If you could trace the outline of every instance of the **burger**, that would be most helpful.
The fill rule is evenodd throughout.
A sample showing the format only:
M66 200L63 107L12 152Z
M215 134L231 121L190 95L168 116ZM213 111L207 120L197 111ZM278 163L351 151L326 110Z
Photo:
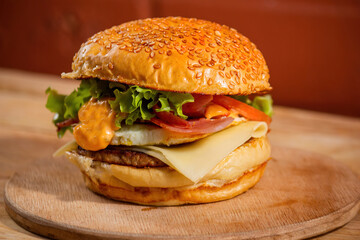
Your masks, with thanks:
M52 89L47 89L48 99L45 107L55 113L53 121L61 138L68 129L73 135L75 140L60 148L54 155L64 155L81 170L87 187L94 192L112 199L146 205L173 205L206 203L229 199L246 191L258 182L270 157L270 147L267 137L272 111L272 102L270 94L269 71L262 54L252 42L234 29L208 21L177 17L166 17L133 21L99 32L87 40L73 58L72 72L61 74L62 78L78 79L81 85L69 95L63 95Z

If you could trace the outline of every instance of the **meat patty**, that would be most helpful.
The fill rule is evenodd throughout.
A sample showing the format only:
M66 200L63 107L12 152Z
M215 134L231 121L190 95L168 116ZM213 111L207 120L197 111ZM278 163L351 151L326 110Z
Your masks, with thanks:
M97 151L91 151L83 149L79 146L77 150L78 154L88 157L93 158L94 161L98 161L105 162L112 164L116 164L120 165L131 166L138 168L153 167L163 167L168 166L164 163L156 158L141 152L132 151L123 149L116 146L110 146L105 149Z

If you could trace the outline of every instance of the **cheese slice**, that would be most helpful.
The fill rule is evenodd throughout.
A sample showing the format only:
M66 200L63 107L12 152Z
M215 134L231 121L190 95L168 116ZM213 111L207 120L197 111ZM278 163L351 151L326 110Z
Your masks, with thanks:
M124 149L132 150L142 152L157 158L173 168L192 182L197 183L207 174L216 167L217 164L233 151L251 138L259 138L265 136L268 130L268 126L265 122L251 121L247 121L220 131L198 141L181 145L177 145L168 147L164 146L124 146ZM76 142L72 141L55 152L54 156L59 156L65 153L64 152L73 150L77 148Z
M68 151L76 150L78 147L78 145L75 140L73 140L69 142L62 146L53 153L53 157L59 157L63 155Z
M130 147L131 149L145 153L159 159L179 172L187 178L196 183L200 180L218 164L223 159L230 153L250 139L251 137L258 138L266 135L268 128L266 122L248 121L221 131L202 139L192 143L168 147L158 146L152 146Z

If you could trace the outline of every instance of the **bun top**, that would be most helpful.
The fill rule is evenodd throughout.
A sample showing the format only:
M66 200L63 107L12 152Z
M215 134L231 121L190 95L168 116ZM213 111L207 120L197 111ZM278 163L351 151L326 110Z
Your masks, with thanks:
M203 20L173 17L165 18L152 18L125 23L95 34L87 42L83 43L79 51L75 54L72 65L72 72L62 74L63 78L83 79L92 77L155 89L169 91L225 95L247 95L271 90L269 82L269 71L262 54L251 41L235 30L226 26Z

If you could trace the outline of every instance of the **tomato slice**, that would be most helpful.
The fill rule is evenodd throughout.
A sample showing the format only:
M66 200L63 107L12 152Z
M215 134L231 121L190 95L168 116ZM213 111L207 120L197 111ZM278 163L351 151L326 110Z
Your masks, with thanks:
M240 115L250 120L259 121L263 121L267 123L268 125L272 122L271 117L270 117L261 111L247 104L227 96L225 96L215 95L213 98L213 102L222 106L228 109L228 110L232 110L236 112Z
M213 119L207 119L203 118L194 120L187 121L190 125L190 127L183 127L176 125L170 124L165 122L160 119L156 118L152 118L150 121L159 126L167 130L174 132L192 134L204 134L216 132L221 130L228 126L233 120L233 118L229 117L221 117L223 118Z
M159 119L166 123L177 126L182 127L186 127L186 128L190 127L190 123L184 119L173 114L173 112L168 112L164 111L158 112L155 110L159 108L159 106L155 105L153 108L156 115Z
M183 114L190 117L203 117L205 112L206 106L212 101L213 97L212 95L192 94L192 95L194 98L194 102L189 103L185 103L182 107Z

